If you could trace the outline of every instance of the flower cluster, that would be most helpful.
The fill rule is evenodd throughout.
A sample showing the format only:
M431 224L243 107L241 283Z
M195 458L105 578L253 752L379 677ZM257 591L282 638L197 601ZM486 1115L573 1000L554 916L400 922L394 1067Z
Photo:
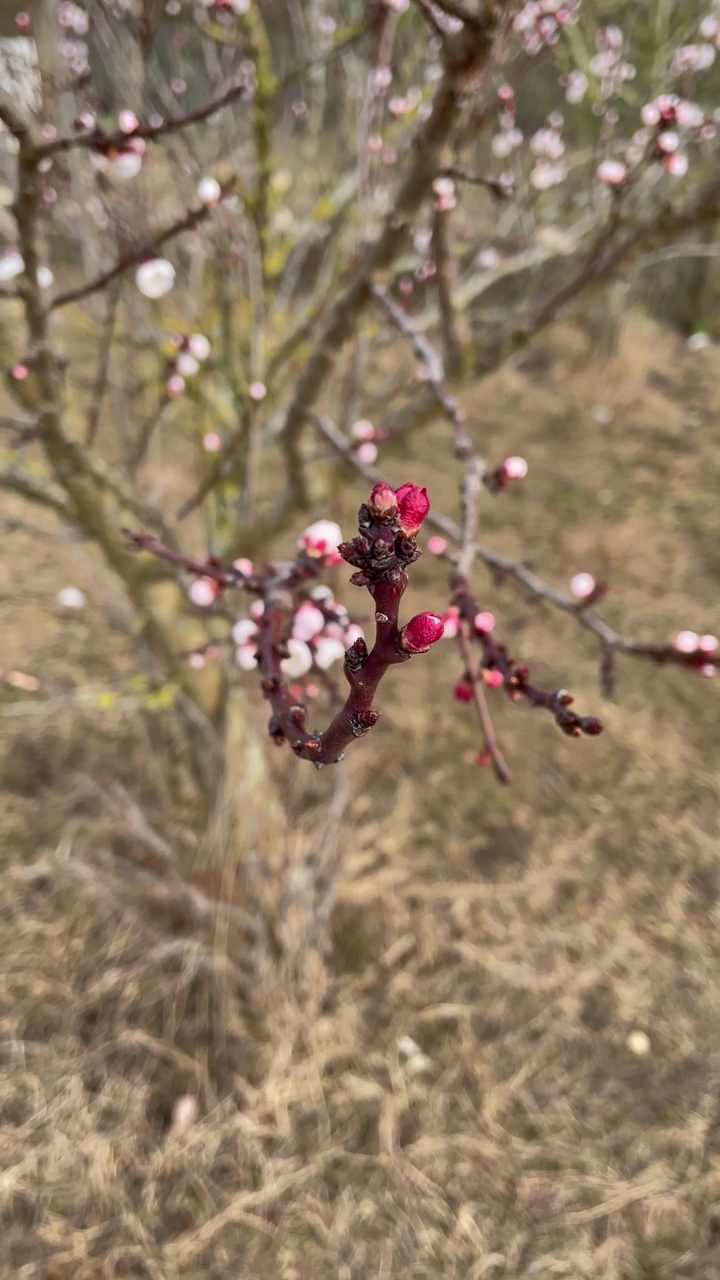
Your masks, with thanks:
M706 677L712 677L716 675L720 666L720 641L712 634L700 635L690 630L681 630L674 638L672 648L681 655L702 675Z
M522 131L518 128L516 118L516 104L514 90L509 84L502 84L497 91L497 98L499 107L498 116L498 130L491 139L491 149L494 156L499 159L506 159L522 144L524 136Z
M561 113L553 112L548 119L546 127L539 129L530 140L530 147L534 157L534 164L530 174L530 182L538 191L546 190L563 182L567 175L567 167L565 161L565 145L561 136L564 122Z
M175 398L183 393L186 387L186 379L194 377L200 370L201 364L208 359L210 352L210 342L204 334L197 333L187 336L174 335L170 342L174 353L169 362L166 391L171 398Z
M579 4L579 0L528 0L515 18L513 26L515 31L521 38L524 51L532 57L557 43L562 28L577 19Z
M625 83L636 76L636 67L631 63L624 60L624 36L622 31L617 25L611 24L599 29L596 35L596 43L598 51L589 64L589 70L599 81L598 96L601 101L606 100L617 94Z
M99 131L90 151L90 161L96 171L118 181L127 181L137 176L141 169L146 146L144 138L133 136L140 125L135 113L127 109L119 111L118 128L119 134L126 135L126 139L119 140L116 134L110 142ZM95 126L94 118L89 113L78 118L77 124L82 128L92 130Z
M381 434L368 419L358 419L352 426L350 430L351 448L358 461L364 465L371 465L376 461L378 454L377 441L381 440Z
M286 642L288 653L279 665L285 677L294 680L324 673L337 662L344 660L347 649L363 637L363 629L350 621L346 608L335 599L330 588L321 584L311 589L307 598L298 603L292 619L291 633ZM259 626L264 613L263 601L256 601L250 608L250 617L238 620L232 630L237 665L243 670L255 670L258 651ZM311 680L309 696L315 696L317 691ZM299 686L295 696L300 696L302 690Z

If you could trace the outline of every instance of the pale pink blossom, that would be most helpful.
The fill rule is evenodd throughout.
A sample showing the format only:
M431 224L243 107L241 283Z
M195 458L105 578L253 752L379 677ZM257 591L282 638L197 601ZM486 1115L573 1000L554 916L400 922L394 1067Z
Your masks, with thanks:
M253 563L250 559L244 558L239 558L233 561L233 568L247 577L253 576L254 568Z
M210 343L207 337L202 334L192 334L188 340L188 349L191 355L197 360L201 362L207 359L210 353Z
M295 614L293 621L292 633L295 638L306 642L311 640L321 632L325 625L325 617L319 608L309 602L301 604Z
M364 639L364 633L361 627L356 624L351 624L347 629L345 633L345 641L348 647L349 647L357 642L355 641Z
M257 666L256 655L257 649L255 644L241 644L236 650L235 657L236 663L242 670L249 671L255 670Z
M185 389L185 382L181 375L174 373L168 379L166 383L166 391L168 396L172 398L182 395Z
M306 528L298 541L298 547L314 558L335 556L337 552L337 546L342 540L342 534L338 524L328 520L319 520Z
M324 636L319 636L314 642L314 660L317 667L322 670L327 670L332 664L343 659L346 647L342 640Z
M308 672L313 664L313 656L308 644L301 640L292 637L286 642L289 656L281 661L281 669L286 676L292 679L300 677Z
M520 480L525 478L528 473L528 465L526 460L522 457L513 455L505 459L502 465L502 470L504 477L508 480Z
M700 636L698 642L698 648L704 653L711 653L715 651L720 643L717 637L711 634L705 634Z
M120 111L118 118L118 122L120 131L127 134L131 134L138 128L139 124L138 118L132 110L126 109Z
M663 163L664 170L673 177L684 177L688 170L689 162L687 154L683 152L676 152L673 154L665 156Z
M433 202L435 210L439 212L444 212L452 210L457 205L457 200L454 181L448 177L438 177L433 183L434 202Z
M234 642L237 646L247 645L253 638L257 636L258 630L257 624L251 619L239 619L233 626L231 634Z
M442 638L448 639L452 639L456 637L459 631L460 624L459 611L456 606L452 606L442 615L443 629Z
M375 462L378 456L378 450L376 445L371 441L366 441L359 445L356 452L357 457L360 462L365 465L370 465Z
M474 626L477 633L488 633L492 631L495 625L495 618L493 614L487 611L482 611L475 615L474 622Z
M24 260L18 248L10 248L0 259L0 283L6 283L13 279L24 271Z
M592 595L596 588L596 582L593 576L587 572L580 572L571 579L570 586L571 592L577 599L582 600L588 599Z
M152 299L158 299L170 291L174 286L176 275L175 268L168 260L161 258L156 258L143 263L138 269L135 276L136 286L145 297Z
M206 205L210 207L216 205L220 199L222 193L220 185L214 177L206 176L199 183L197 189L197 194L202 204Z
M265 610L265 606L263 601L258 599L258 600L253 601L249 607L249 614L254 620L258 621L263 617Z
M142 155L132 151L123 151L110 158L107 167L107 172L110 177L120 181L128 181L137 176L142 166Z
M178 356L176 362L176 371L184 378L191 377L199 371L199 363L189 351L187 352L181 352Z
M428 552L433 555L440 556L447 550L448 544L446 539L438 535L434 535L428 540L427 547Z
M191 585L188 594L190 599L196 606L204 608L211 606L218 594L218 586L215 580L209 577L202 577L195 580Z
M253 401L258 402L264 399L267 394L267 387L263 382L258 380L251 383L249 387L249 396Z
M375 429L372 423L366 419L358 419L352 426L350 432L351 439L359 442L373 440L375 436Z
M194 669L201 669L205 666L206 662L205 656L202 653L196 652L189 655L188 660L188 665Z
M222 440L220 435L215 431L209 431L203 437L203 448L208 452L219 452L222 446Z
M696 652L700 644L700 638L694 631L686 630L681 630L675 637L673 641L673 646L678 652L687 654Z
M596 171L598 180L608 187L618 187L624 184L627 178L627 168L622 162L610 159L601 162Z

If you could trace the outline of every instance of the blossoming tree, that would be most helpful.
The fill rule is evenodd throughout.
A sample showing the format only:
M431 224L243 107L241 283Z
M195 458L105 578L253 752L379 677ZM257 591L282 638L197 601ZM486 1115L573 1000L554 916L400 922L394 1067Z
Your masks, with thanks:
M6 448L0 483L90 538L125 586L147 642L168 678L222 729L229 687L255 677L270 706L270 736L317 766L333 763L375 724L380 680L441 640L455 641L455 697L475 704L481 731L478 761L511 778L492 725L492 699L505 696L544 708L569 737L598 734L601 720L574 712L568 691L536 687L475 583L479 564L572 615L599 643L602 690L612 691L616 655L626 654L713 676L720 662L716 638L683 629L672 639L631 639L610 627L597 610L606 588L580 565L563 591L478 540L478 504L526 480L523 457L494 457L462 408L463 386L492 372L561 313L653 251L683 252L720 214L715 65L720 36L718 4L653 4L654 26L628 35L590 0L352 0L322 9L249 0L168 0L163 10L42 0L33 13L15 16L25 55L16 88L0 93L3 163L9 196L0 279L6 314ZM412 434L440 415L449 423L458 471L459 513L435 511L431 482L413 466ZM443 603L403 621L401 598L427 532L427 550L446 566L449 590ZM324 509L336 478L349 467L368 481L356 533L347 540ZM353 619L353 601L325 581L330 566L345 563L374 602L373 635L364 636ZM160 449L181 453L182 495L153 502L151 473ZM479 328L483 299L506 280L522 280L521 302L505 301ZM404 450L407 483L386 484L385 461ZM297 545L291 560L274 553L287 536Z

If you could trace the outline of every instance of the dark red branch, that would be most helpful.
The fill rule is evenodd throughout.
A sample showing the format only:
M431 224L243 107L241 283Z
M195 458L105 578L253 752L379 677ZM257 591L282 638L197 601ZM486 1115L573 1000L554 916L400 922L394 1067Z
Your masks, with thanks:
M520 664L509 653L508 649L488 631L478 631L475 626L475 619L480 610L479 604L472 594L466 578L454 573L451 579L453 591L453 603L459 611L461 622L468 628L466 635L474 636L481 649L483 655L478 674L485 680L483 673L498 672L502 679L502 687L513 702L523 697L532 707L541 707L551 712L558 726L569 736L578 737L584 735L595 736L603 731L603 723L595 717L579 717L570 707L574 698L565 690L545 691L529 683L529 668ZM470 668L467 673L471 685L476 678L476 673Z

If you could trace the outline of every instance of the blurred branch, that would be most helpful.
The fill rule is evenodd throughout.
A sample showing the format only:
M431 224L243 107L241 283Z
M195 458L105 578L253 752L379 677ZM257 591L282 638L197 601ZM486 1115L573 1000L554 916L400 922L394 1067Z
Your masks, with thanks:
M200 108L181 117L167 119L157 126L139 126L130 132L118 131L108 134L97 128L93 130L54 139L39 145L36 149L39 156L48 156L74 148L96 149L101 148L111 148L122 149L133 139L142 139L146 141L155 141L159 138L182 130L192 125L207 120L228 105L247 94L248 88L246 82L231 88L223 96Z
M92 447L95 441L107 385L115 326L121 290L121 285L119 280L113 289L109 290L98 355L98 369L89 404L86 420L85 442L88 447Z
M74 515L60 488L49 481L41 481L14 467L0 464L0 487L14 492L32 503L51 509L64 521L69 524L75 523Z
M496 776L501 783L508 784L512 781L512 773L506 762L498 744L492 719L489 709L480 670L474 662L471 646L471 633L469 623L463 617L460 621L459 635L460 645L466 668L466 673L471 686L474 704L478 713L484 737L484 750L493 766Z
M130 268L139 265L153 255L154 250L181 234L200 225L212 215L214 206L202 205L189 212L166 228L152 235L147 243L124 255L112 266L89 282L56 295L50 302L50 309L54 310L82 300L91 295L100 291ZM232 178L222 185L219 200L226 198L233 190L236 179Z
M495 41L503 24L498 17L488 20L481 32L463 32L448 55L444 72L436 93L431 113L416 131L409 167L380 233L367 249L364 260L348 285L332 307L304 370L287 411L283 428L288 459L293 461L289 481L300 503L306 500L306 482L300 448L300 441L308 415L333 368L340 351L357 327L358 319L370 301L372 277L387 270L392 264L409 236L414 218L426 199L441 163L441 151L461 117L466 89L490 69ZM509 17L512 6L503 6L505 18Z

